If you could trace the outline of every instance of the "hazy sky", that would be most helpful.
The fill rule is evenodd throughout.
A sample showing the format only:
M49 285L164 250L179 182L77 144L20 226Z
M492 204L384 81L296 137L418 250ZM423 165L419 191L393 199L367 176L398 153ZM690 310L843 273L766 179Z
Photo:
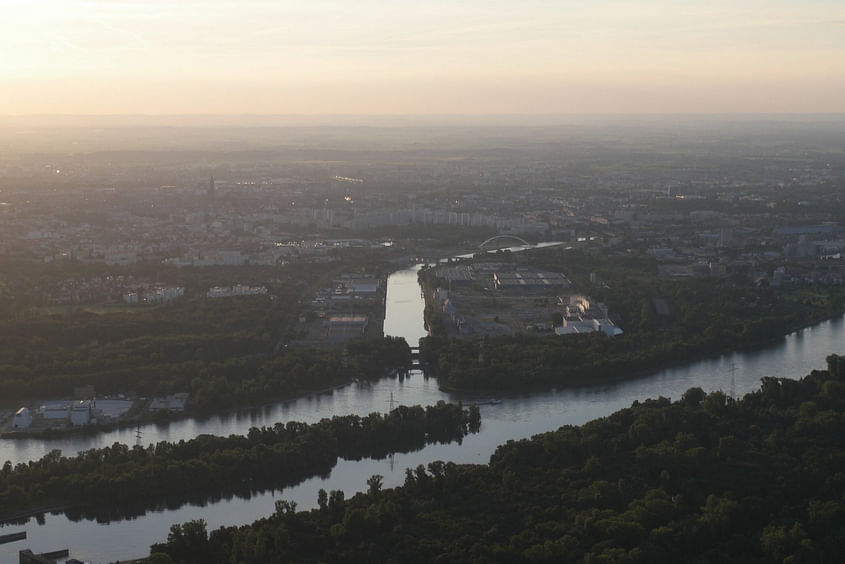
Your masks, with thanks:
M423 1L349 0L251 0L227 1L161 0L0 0L0 114L59 113L105 114L126 113L420 114L702 112L845 112L845 0L622 0L427 0Z

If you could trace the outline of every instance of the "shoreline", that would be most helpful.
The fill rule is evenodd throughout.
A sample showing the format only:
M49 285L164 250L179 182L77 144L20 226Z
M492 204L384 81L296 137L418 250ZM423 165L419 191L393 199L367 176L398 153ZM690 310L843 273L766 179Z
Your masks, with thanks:
M64 504L66 505L58 505L44 506L12 513L0 514L0 525L6 525L13 524L17 521L28 520L32 517L48 513L58 513L63 512L72 507L71 505Z
M445 393L483 395L510 395L522 393L537 393L559 389L572 389L638 379L652 375L660 371L697 362L731 353L744 353L774 345L780 340L798 332L838 318L845 317L845 309L792 327L789 331L777 337L749 343L737 348L724 348L717 351L710 351L705 354L695 354L684 360L660 362L660 367L646 368L629 372L622 375L593 377L585 376L552 387L544 386L530 387L522 389L500 388L457 388L442 384L438 381L438 388ZM37 440L48 441L70 436L93 435L134 427L169 423L190 419L201 421L229 414L260 409L283 402L295 401L341 389L356 382L352 379L334 385L289 396L280 397L256 404L250 404L230 407L208 413L172 412L165 418L152 417L147 419L112 423L108 425L62 429L51 429L35 432L6 431L0 434L1 440Z
M553 387L542 386L525 388L521 390L508 388L459 388L442 385L438 385L439 389L444 392L456 394L490 394L509 395L524 393L531 394L560 389L572 389L639 379L655 374L660 371L703 361L707 359L734 353L748 353L754 350L764 349L777 344L781 340L806 329L837 319L845 317L845 310L824 316L816 320L790 327L789 331L777 337L752 342L736 348L724 348L717 351L711 351L705 354L694 354L684 360L663 362L659 368L646 368L629 372L622 376L602 376L594 377L589 381L584 381L588 376L579 378L569 383L565 382Z
M152 425L164 425L188 419L202 421L223 415L260 409L280 403L299 400L313 396L327 394L359 382L357 379L349 379L335 385L307 391L299 394L271 399L260 403L239 405L225 408L211 412L170 412L166 418L151 418L140 420L117 422L105 425L95 425L77 428L49 429L34 432L20 431L7 431L0 433L0 439L16 440L31 439L47 441L71 436L94 435L105 433L121 429ZM371 380L364 380L375 382L391 375Z
M150 425L165 425L175 422L190 419L201 421L228 414L259 409L282 402L293 401L306 398L313 395L325 394L352 384L355 380L348 380L333 386L327 387L291 396L286 396L255 404L249 404L229 407L208 413L202 412L169 412L166 417L159 415L137 420L117 422L101 425L94 425L76 428L50 428L39 431L5 431L0 434L0 440L18 440L31 439L47 441L72 436L94 435L111 432L117 430Z

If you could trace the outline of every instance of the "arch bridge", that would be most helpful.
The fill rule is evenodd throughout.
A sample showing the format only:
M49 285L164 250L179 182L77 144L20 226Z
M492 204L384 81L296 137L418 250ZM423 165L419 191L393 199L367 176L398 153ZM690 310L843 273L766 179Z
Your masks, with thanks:
M486 245L494 241L504 239L514 240L519 242L524 245L528 246L532 246L533 244L529 242L518 236L512 235L498 235L491 237L481 243L478 247L478 249L482 249Z

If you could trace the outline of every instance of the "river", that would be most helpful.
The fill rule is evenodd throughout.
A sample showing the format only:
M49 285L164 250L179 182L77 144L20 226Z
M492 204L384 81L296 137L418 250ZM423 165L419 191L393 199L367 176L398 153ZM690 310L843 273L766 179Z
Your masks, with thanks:
M665 370L630 381L501 398L501 404L481 406L482 430L465 438L461 444L433 445L413 453L397 455L391 460L340 461L327 478L316 477L282 491L259 494L248 500L236 498L209 503L204 506L187 505L175 510L152 511L139 518L105 523L86 520L73 522L63 515L45 515L43 525L32 519L24 526L0 526L0 534L26 529L28 541L0 546L0 562L10 561L20 548L27 546L39 551L69 547L73 558L99 563L147 555L150 544L166 539L170 524L203 518L211 530L220 526L246 524L273 512L276 499L294 500L300 509L314 508L318 489L343 490L347 496L366 489L366 481L372 474L383 474L386 488L403 483L405 470L438 459L464 463L486 463L496 447L510 439L521 439L568 424L580 424L629 406L634 401L662 395L676 400L688 388L698 386L707 391L719 389L741 395L758 388L761 377L800 377L815 369L824 368L826 355L845 351L845 317L839 317L793 333L764 349L724 355ZM36 459L53 449L61 449L65 455L118 442L130 444L189 439L201 433L221 435L246 433L250 427L292 420L311 422L335 415L388 410L391 394L396 405L430 405L441 399L449 401L488 400L440 392L434 379L426 379L420 372L403 379L387 379L371 384L353 384L333 391L255 409L229 413L201 420L188 419L163 425L143 425L139 441L135 429L118 430L95 436L66 437L54 440L0 440L0 459L21 462ZM385 334L404 336L413 346L425 333L422 318L423 304L417 280L418 266L392 273L387 284Z

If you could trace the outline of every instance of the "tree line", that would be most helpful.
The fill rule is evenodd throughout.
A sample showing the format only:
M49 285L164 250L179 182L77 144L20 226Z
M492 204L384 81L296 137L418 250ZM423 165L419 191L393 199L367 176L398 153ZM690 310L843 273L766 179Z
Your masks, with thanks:
M102 519L130 516L161 507L177 507L188 501L204 501L230 495L248 496L259 491L290 486L312 476L328 474L339 459L384 458L391 453L417 450L430 443L459 441L469 432L477 432L481 423L477 406L463 409L461 405L442 402L432 406L399 406L388 414L372 413L366 416L349 415L327 418L311 425L298 422L278 423L271 428L253 428L245 435L222 437L203 435L187 441L161 442L145 447L116 443L110 447L88 450L67 458L55 450L36 461L14 465L7 461L0 471L0 505L6 513L14 513L40 507L67 506L70 517L92 516Z
M411 365L410 351L404 339L390 337L350 343L345 347L326 349L289 347L269 354L270 340L243 333L207 335L144 336L109 345L96 346L97 351L53 350L46 352L32 368L12 365L0 365L0 394L6 402L21 402L28 398L69 397L77 386L93 385L99 394L134 392L140 396L164 395L176 392L188 392L190 396L189 410L194 413L204 413L223 408L256 404L335 386L353 379L377 379L386 376L390 369L409 370Z
M368 491L345 500L340 492L318 492L318 508L298 513L292 503L280 501L274 514L249 525L208 531L201 520L173 526L166 542L152 546L150 564L269 564L287 562L567 562L598 563L751 562L818 563L838 561L845 548L845 474L845 357L830 356L827 370L814 372L800 380L765 378L760 389L737 401L722 392L705 393L699 388L690 389L677 402L664 398L642 401L604 418L499 446L487 465L461 465L437 462L407 472L404 486L382 490L379 475L370 479Z

